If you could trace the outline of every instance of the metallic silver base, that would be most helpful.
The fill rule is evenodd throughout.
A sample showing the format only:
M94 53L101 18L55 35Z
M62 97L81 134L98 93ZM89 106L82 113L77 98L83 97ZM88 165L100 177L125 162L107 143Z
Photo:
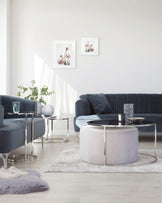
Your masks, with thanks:
M136 166L138 166L150 164L155 163L157 161L157 157L154 155L149 154L145 153L141 153L139 152L138 154L146 156L151 157L153 160L143 163L136 163L136 161L132 163L124 164L107 164L107 163L103 165L112 166L124 166L122 167L126 166L125 167L129 165L130 167L133 166L131 167Z
M54 138L49 138L44 141L47 143L60 143L69 142L69 139L67 138L56 137Z
M14 163L21 161L31 161L37 159L37 155L30 154L24 155L26 154L19 154L10 156L9 157L7 162L11 164Z

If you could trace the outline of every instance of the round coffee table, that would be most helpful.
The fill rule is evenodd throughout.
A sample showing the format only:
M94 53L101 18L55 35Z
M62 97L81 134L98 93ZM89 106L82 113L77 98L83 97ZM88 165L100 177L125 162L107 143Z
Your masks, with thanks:
M120 122L117 120L112 120L102 119L100 120L90 121L89 120L88 125L97 126L103 127L104 145L104 149L105 165L106 163L106 130L112 128L112 129L121 128L121 129L124 128L129 128L136 127L134 128L147 127L152 127L150 126L154 127L154 155L150 155L151 156L155 159L154 160L153 162L156 162L157 160L156 154L157 138L157 130L156 123L155 123L151 121L144 120L138 123L131 123L127 124ZM146 155L150 156L148 154L144 154Z

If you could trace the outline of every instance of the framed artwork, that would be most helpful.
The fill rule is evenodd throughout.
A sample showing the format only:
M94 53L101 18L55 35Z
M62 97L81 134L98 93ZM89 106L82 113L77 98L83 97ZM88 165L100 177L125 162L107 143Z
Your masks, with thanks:
M98 38L81 38L81 55L98 55Z
M76 52L75 49L75 40L64 41L62 40L54 40L53 44L54 58L54 68L75 68L76 62L75 63L76 58L75 53Z

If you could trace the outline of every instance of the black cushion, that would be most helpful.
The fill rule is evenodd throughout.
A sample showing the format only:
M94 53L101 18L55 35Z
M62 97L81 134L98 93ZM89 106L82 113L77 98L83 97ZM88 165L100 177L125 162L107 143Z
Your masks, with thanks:
M107 99L104 94L88 94L88 99L90 102L92 106L92 108L94 112L94 113L98 114L107 113L112 113L112 109L110 104L108 100Z

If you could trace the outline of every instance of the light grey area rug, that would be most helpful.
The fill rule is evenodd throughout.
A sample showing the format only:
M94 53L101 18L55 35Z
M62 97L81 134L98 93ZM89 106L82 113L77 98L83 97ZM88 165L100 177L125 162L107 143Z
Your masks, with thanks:
M24 194L28 193L39 192L44 191L49 189L48 184L40 178L40 173L39 173L36 171L31 170L23 171L18 169L14 167L12 167L8 169L1 168L0 171L0 194Z
M98 173L107 173L111 172L115 173L116 172L120 173L127 172L135 172L162 173L162 150L158 150L156 151L157 157L157 161L154 163L150 163L154 161L153 157L142 154L140 154L139 153L137 162L133 163L134 164L120 165L113 165L115 166L109 165L101 165L89 164L81 161L80 159L79 152L79 148L72 148L74 149L62 151L62 153L52 165L44 172L60 172L85 173L91 172ZM153 155L153 151L151 150L140 150L141 153L146 153L152 155Z

